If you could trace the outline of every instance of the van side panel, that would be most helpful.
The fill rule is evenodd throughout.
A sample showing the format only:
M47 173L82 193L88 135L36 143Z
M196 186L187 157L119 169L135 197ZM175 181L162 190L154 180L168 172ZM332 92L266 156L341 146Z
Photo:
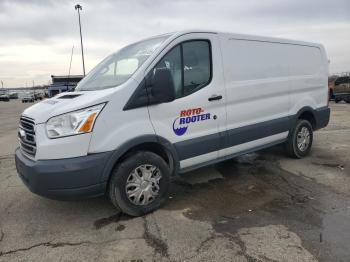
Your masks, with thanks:
M250 130L250 133L258 133L261 131L261 126L254 124L265 123L269 125L263 125L265 137L271 136L277 139L282 139L287 137L289 128L288 123L288 118L290 106L289 88L290 88L289 66L288 62L292 55L288 51L288 45L263 41L239 39L232 38L228 35L223 35L221 39L226 87L227 132L228 136L228 147L221 152L221 155L227 155L236 151L236 148L229 148L237 144L231 142L238 135L244 138L242 142L247 142L244 136L250 134L244 131L242 134L237 134L234 130L246 126L256 126L255 130ZM282 135L276 136L276 125L278 128L278 132ZM255 143L250 143L249 147L256 147Z
M315 110L327 106L328 96L328 65L324 49L316 46L289 45L288 48L289 52L293 54L289 61L290 87L290 103L291 105L289 115L295 115L302 107L310 107Z

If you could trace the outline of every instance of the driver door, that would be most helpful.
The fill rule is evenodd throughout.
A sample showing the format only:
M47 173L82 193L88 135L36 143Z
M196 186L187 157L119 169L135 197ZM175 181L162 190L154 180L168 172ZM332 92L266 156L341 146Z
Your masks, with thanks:
M170 70L175 87L176 99L171 102L154 105L149 106L150 118L155 130L155 133L173 143L177 151L179 157L181 169L187 169L218 158L218 153L222 146L225 127L226 116L225 107L225 94L220 52L219 43L216 34L195 33L197 34L189 34L179 38L175 41L162 52L158 61L153 65L152 70L165 67Z

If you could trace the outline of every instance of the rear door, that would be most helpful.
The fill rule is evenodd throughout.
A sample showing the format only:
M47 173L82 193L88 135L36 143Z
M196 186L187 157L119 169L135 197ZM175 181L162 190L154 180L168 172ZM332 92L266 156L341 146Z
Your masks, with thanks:
M226 118L225 107L225 101L223 79L220 56L219 43L216 34L209 34L197 33L183 35L171 43L160 55L158 61L151 67L153 71L155 68L167 67L171 72L174 83L176 95L176 99L172 102L149 106L149 110L151 121L154 127L156 134L167 139L175 145L180 159L180 165L181 169L200 164L207 161L214 160L218 157L218 151L222 145L222 141L221 132L225 130L225 122Z

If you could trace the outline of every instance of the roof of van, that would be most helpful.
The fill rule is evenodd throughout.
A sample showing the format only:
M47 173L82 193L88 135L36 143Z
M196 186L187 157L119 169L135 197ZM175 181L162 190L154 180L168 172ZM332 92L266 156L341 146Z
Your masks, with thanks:
M273 37L260 36L254 35L241 34L233 33L222 32L209 30L201 30L195 29L197 30L187 30L175 32L173 33L173 37L175 38L182 35L186 34L197 33L208 33L221 35L227 38L227 39L248 40L252 40L266 42L271 42L287 44L303 45L310 46L322 47L322 45L318 43L307 42L305 41L300 41L288 39Z

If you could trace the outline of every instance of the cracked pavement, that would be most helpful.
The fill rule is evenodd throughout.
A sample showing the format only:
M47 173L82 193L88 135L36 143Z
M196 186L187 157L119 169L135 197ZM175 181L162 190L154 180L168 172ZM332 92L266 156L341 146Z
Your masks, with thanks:
M350 104L331 104L332 116L328 127L315 133L313 150L310 156L301 160L288 159L283 153L280 146L244 156L183 175L172 182L169 200L161 209L144 217L132 218L118 212L106 198L67 202L49 200L30 193L17 176L12 153L17 145L16 133L19 115L26 105L17 101L0 104L0 231L0 261L256 261L350 261L349 241L350 213Z

